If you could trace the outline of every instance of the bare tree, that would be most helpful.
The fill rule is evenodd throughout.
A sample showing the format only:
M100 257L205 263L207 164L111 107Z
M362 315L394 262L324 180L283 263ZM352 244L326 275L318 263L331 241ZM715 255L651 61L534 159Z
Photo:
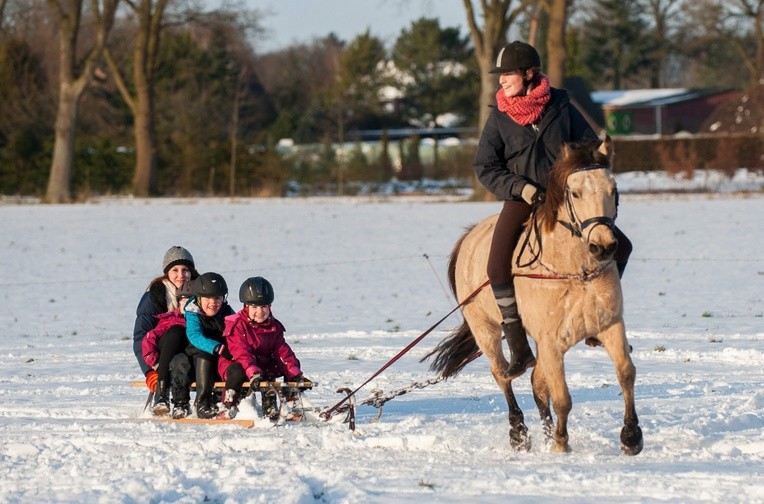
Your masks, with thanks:
M764 0L727 0L722 3L726 8L731 20L741 20L743 24L751 23L750 29L743 26L736 33L748 34L754 43L753 51L751 51L745 37L737 37L733 39L744 62L750 73L752 85L764 82Z
M4 23L4 14L6 6L8 2L8 0L0 0L0 28L1 30Z
M545 0L543 3L549 15L549 21L546 44L546 56L545 72L548 75L553 86L562 88L564 86L566 62L567 54L565 41L568 13L568 8L573 0Z
M59 203L71 201L71 181L75 133L79 103L84 92L92 81L95 67L103 52L119 0L90 0L90 11L96 30L94 41L81 60L77 58L77 46L80 35L84 0L48 0L47 3L58 24L59 54L59 82L58 109L55 124L55 139L52 162L45 200L50 203Z
M133 45L132 81L134 92L131 92L125 78L109 48L105 50L106 59L118 90L130 109L134 119L134 127L136 163L132 184L133 193L139 196L148 196L155 188L157 167L156 144L156 136L154 126L154 85L163 16L171 0L125 0L137 21L137 31Z
M480 0L480 6L482 11L483 23L482 27L478 25L472 0L463 0L468 25L472 42L475 49L475 56L480 72L481 83L479 121L479 127L481 131L489 114L489 105L495 104L496 78L488 73L494 66L496 55L501 46L507 42L507 31L517 17L523 13L535 0L520 0L516 8L510 10L513 0Z
M653 57L651 58L650 81L651 88L659 88L665 85L665 75L664 66L671 47L670 31L671 19L676 16L679 12L677 8L679 0L648 0L649 12L652 18L654 36L653 40L654 44Z

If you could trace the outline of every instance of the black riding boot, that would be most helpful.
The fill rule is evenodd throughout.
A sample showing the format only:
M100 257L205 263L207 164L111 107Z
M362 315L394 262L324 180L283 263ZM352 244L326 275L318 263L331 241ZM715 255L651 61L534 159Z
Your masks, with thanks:
M197 417L207 419L215 417L218 413L215 400L213 396L214 377L213 361L201 358L195 358L196 389L196 407Z
M526 369L535 365L536 360L531 349L525 332L520 321L518 320L509 324L502 324L502 328L507 339L510 350L510 358L509 367L504 375L511 380L520 376L524 373Z
M502 328L510 350L510 361L505 376L511 380L522 375L527 368L534 366L536 360L528 343L527 337L521 322L517 307L514 288L513 284L491 285L502 317Z
M169 383L165 380L163 380L158 382L154 398L154 402L152 408L152 412L154 416L166 416L170 411L170 390Z

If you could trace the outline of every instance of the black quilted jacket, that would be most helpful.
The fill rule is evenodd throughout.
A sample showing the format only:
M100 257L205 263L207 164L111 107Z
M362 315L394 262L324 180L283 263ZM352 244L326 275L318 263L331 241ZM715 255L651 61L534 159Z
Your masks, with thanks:
M560 151L561 143L591 139L598 139L597 135L578 110L571 104L567 91L551 88L551 97L536 128L531 125L521 126L497 108L493 109L484 127L473 164L477 176L481 183L500 200L520 200L523 187L530 182L542 188L547 187L549 170Z

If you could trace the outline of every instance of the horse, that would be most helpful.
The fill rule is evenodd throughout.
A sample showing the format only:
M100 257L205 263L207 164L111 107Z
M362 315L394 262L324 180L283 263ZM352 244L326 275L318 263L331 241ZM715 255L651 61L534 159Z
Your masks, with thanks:
M625 404L624 425L620 433L621 449L627 455L636 455L642 450L643 441L634 402L635 367L632 361L623 318L623 300L619 274L613 256L617 246L614 230L617 207L617 188L610 166L613 153L612 142L608 135L604 141L562 143L560 154L550 170L549 182L544 201L536 205L525 226L513 256L513 274L518 308L526 332L535 341L537 360L531 375L533 396L540 415L546 440L553 452L569 452L567 421L573 405L565 377L564 356L569 349L582 340L591 346L603 346L613 362ZM493 215L467 230L455 244L449 261L448 274L451 288L457 299L463 299L463 323L421 360L433 359L430 368L445 378L454 376L480 351L488 358L492 375L502 391L508 406L510 444L513 449L528 451L531 447L530 436L509 379L504 375L509 365L503 353L499 310L490 289L485 289L487 261L497 215ZM553 426L550 401L558 420Z

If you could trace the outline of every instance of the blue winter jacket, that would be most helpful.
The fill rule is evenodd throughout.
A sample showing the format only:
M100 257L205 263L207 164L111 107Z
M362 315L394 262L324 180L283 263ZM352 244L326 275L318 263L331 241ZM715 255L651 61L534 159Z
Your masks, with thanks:
M186 332L189 341L192 346L203 352L213 354L216 346L221 344L225 344L225 339L223 336L223 331L225 327L225 317L235 313L228 303L224 302L220 310L215 316L211 317L204 314L198 305L196 300L196 296L192 296L187 302L185 306Z

